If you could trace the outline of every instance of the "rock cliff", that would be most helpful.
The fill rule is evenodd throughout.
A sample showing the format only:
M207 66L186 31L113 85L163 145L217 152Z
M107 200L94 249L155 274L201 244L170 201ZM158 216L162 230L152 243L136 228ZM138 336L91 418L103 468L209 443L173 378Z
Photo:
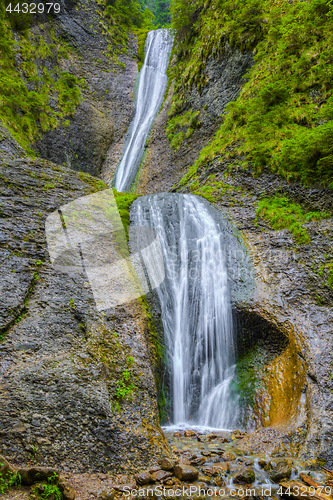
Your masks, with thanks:
M74 471L94 471L131 472L150 464L160 454L167 451L163 435L159 426L155 384L150 365L148 346L147 321L140 304L135 302L99 313L97 311L87 276L83 274L66 274L55 270L50 263L45 238L45 220L48 214L76 198L84 196L105 187L102 182L86 174L76 172L41 159L22 158L1 162L0 247L1 260L0 389L1 398L0 419L0 453L15 463L31 463L59 465L62 469ZM126 384L130 377L131 391L121 395L117 389L121 383ZM8 142L15 148L15 141L6 138Z

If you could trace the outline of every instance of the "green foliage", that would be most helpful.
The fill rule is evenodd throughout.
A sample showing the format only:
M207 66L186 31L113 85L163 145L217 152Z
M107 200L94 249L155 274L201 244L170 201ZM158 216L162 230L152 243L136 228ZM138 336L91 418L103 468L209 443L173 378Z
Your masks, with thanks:
M333 94L332 86L333 70L333 33L332 27L333 13L332 0L316 0L287 2L268 0L240 0L236 3L226 0L193 0L188 9L185 0L173 0L171 8L173 16L173 25L177 32L177 44L174 50L176 62L169 76L174 79L173 114L179 114L186 105L187 95L194 85L201 92L207 81L205 70L208 56L222 54L226 42L243 50L253 49L255 63L246 75L246 80L237 101L229 103L220 129L212 140L202 151L191 174L200 166L206 165L218 156L225 155L231 145L234 149L234 156L245 155L246 161L259 175L265 166L288 180L298 180L305 184L317 182L333 187Z
M47 71L47 58L58 56L58 50L61 44L56 45L48 46L43 38L35 35L26 30L22 33L17 33L15 40L12 28L16 26L15 19L5 11L5 3L1 2L0 9L0 119L17 140L30 155L35 156L30 144L40 137L41 133L57 127L64 116L72 114L80 102L81 94L80 88L83 84L83 80L78 79L66 71L61 72L56 68L52 75ZM56 106L49 107L50 93L57 98ZM42 69L40 77L37 73L36 59L41 60ZM19 16L25 19L25 14Z
M215 203L223 198L224 194L231 191L238 191L242 189L240 187L234 188L230 185L225 183L222 181L215 181L215 175L211 174L207 179L205 185L200 186L199 180L195 180L191 182L189 186L192 194L200 195L212 203Z
M148 0L147 5L148 7L154 15L154 25L157 27L169 27L171 19L170 6L170 0Z
M127 369L122 372L122 379L116 382L118 386L115 395L115 397L119 399L124 399L129 398L132 396L134 389L135 391L135 386L131 380L131 375L130 371Z
M104 16L108 23L108 30L114 47L110 47L112 51L119 45L123 47L118 52L125 50L129 39L128 35L130 31L144 30L148 31L149 30L154 29L153 20L154 17L149 8L142 4L137 0L102 0L102 2L106 7L104 11Z
M145 54L145 44L147 36L148 31L144 30L144 31L138 33L138 71L140 71L142 66L143 66Z
M298 244L305 244L310 242L310 237L305 228L301 226L306 222L327 218L331 216L328 212L307 212L306 214L300 205L290 201L288 197L276 195L274 198L264 198L259 201L256 211L256 215L269 221L273 229L277 230L288 229L291 231L295 239Z
M38 485L36 485L32 488L32 492L37 498L45 500L50 499L58 500L62 500L63 496L57 484L59 480L59 476L55 473L49 478L47 483L41 483Z
M5 474L0 473L0 494L4 494L9 488L15 487L19 487L21 483L21 478L19 473L9 471ZM4 465L5 464L0 463L0 467Z

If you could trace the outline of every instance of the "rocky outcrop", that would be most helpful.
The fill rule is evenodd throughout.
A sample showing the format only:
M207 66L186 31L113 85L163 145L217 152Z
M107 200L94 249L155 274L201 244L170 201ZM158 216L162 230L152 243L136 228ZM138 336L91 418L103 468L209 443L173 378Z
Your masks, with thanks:
M98 313L89 282L85 273L65 273L54 269L50 263L45 238L45 220L48 214L76 198L84 196L103 187L101 181L40 159L22 158L2 163L0 169L0 260L1 264L0 285L1 294L0 333L0 453L15 463L54 466L73 471L115 471L130 472L151 464L152 460L168 452L164 437L159 426L155 384L150 365L146 340L147 321L141 306L137 301ZM117 391L122 382L125 386L130 377L131 389L124 393Z
M59 164L94 175L99 175L110 147L114 144L122 141L134 111L134 90L137 73L137 64L136 59L137 47L136 38L132 34L127 49L119 54L108 34L101 4L95 1L82 0L78 2L62 2L60 14L54 16L51 22L47 17L40 23L32 28L32 34L42 37L49 46L53 44L55 38L68 44L72 48L69 59L62 58L58 61L54 59L48 61L47 68L50 72L57 63L62 71L67 71L82 81L82 99L73 116L66 117L67 123L45 133L33 146L40 156Z
M201 150L213 136L221 123L221 118L227 104L236 99L244 81L243 76L248 68L252 65L252 56L251 52L242 53L238 48L232 48L226 43L225 50L220 58L211 57L207 63L206 68L207 84L200 93L195 87L187 96L186 106L179 112L182 114L192 110L193 112L200 111L199 118L201 125L195 129L193 135L188 139L184 139L178 150L172 149L165 131L173 95L173 86L171 86L161 111L156 120L149 139L136 192L140 194L151 194L159 192L170 191L172 188L195 162Z

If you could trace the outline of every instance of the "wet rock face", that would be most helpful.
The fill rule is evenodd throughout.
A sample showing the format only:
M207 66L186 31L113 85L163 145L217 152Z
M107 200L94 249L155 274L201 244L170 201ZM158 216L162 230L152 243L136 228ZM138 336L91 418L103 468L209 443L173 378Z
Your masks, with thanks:
M207 62L205 74L207 77L208 83L200 93L195 88L188 94L186 107L180 111L182 115L192 109L193 112L200 110L199 119L202 123L200 128L196 129L190 139L185 139L179 149L175 152L171 147L165 132L173 89L172 85L161 112L156 120L148 142L148 146L136 192L142 194L151 194L159 192L170 191L173 185L177 183L195 161L204 145L210 140L222 122L220 117L229 101L236 100L242 84L245 81L241 78L252 64L252 56L250 52L242 53L237 49L226 45L225 50L220 58L212 58Z
M48 44L54 43L51 37L51 27L56 37L64 40L74 49L69 59L61 61L61 70L69 72L85 82L82 92L82 99L73 116L65 117L69 122L68 127L61 126L44 134L34 145L40 156L59 164L94 175L99 175L111 145L121 144L134 111L134 90L137 73L137 65L136 61L137 45L134 38L130 41L127 52L119 54L119 61L123 66L114 63L105 53L112 42L109 38L103 25L102 11L99 2L88 0L82 0L79 7L73 2L63 2L60 14L53 17L52 27L48 19L33 28L33 32L45 39ZM117 164L119 152L117 149L111 168L112 172ZM48 61L48 71L53 70L53 61Z
M148 466L162 455L169 454L159 426L155 384L151 370L145 336L147 325L140 305L135 302L100 313L97 312L89 282L85 274L66 274L56 270L50 265L45 238L45 220L48 214L76 198L85 196L97 189L96 180L43 160L17 159L0 166L0 225L0 288L1 292L0 341L0 433L1 437L0 452L6 459L15 463L57 467L73 471L112 471L118 469L128 473ZM129 371L134 390L128 398L115 395L125 369Z
M333 290L323 279L319 271L322 264L333 261L333 218L305 223L305 227L312 240L306 245L297 245L289 230L274 231L266 221L256 217L256 209L259 197L272 196L276 193L285 193L299 203L303 202L308 210L330 210L333 205L332 192L320 187L308 188L295 183L289 185L282 179L266 171L256 179L251 171L240 170L232 161L217 159L206 169L202 168L198 178L200 186L209 185L208 176L215 175L214 181L223 182L223 194L216 193L217 199L216 205L229 214L243 237L251 258L255 287L253 295L239 294L233 298L236 319L240 319L246 345L242 346L242 337L238 336L239 362L236 373L244 378L239 381L239 388L247 398L250 393L251 401L247 401L248 414L245 420L251 430L258 429L253 436L246 437L239 445L242 450L273 453L277 456L285 454L285 449L306 458L318 457L332 467L333 463L331 440L333 429L333 382L330 377L332 361L333 339ZM234 280L242 277L230 276L232 289Z

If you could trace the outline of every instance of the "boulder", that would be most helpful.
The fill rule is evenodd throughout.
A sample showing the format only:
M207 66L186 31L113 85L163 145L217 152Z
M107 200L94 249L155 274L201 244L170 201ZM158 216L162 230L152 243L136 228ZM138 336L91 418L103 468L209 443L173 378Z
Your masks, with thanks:
M190 465L191 463L189 459L185 456L181 456L179 460L179 464L186 465Z
M185 437L192 437L196 436L196 433L194 431L190 430L185 430L185 434L184 432Z
M58 486L63 496L63 500L74 500L76 495L76 493L72 485L67 481L63 479L61 479L58 484ZM113 498L105 497L105 500L113 500Z
M33 484L37 482L46 481L51 477L55 475L59 476L59 471L53 468L42 467L36 466L32 466L34 467L29 467L18 469L17 473L19 473L21 477L21 481L22 485L26 485L28 486Z
M179 464L175 466L174 471L174 475L179 479L182 481L190 481L188 482L196 481L198 478L199 473L197 469L191 466L182 464Z
M281 460L283 461L278 462L276 466L272 463L273 467L268 473L268 474L271 480L276 483L283 479L289 479L291 475L292 471L290 464L285 460Z
M243 468L235 473L233 476L233 480L235 484L252 484L255 480L255 475L254 471L250 468Z
M144 471L136 475L135 476L136 483L139 485L147 485L154 482L154 481L149 471Z
M6 472L15 472L15 470L11 465L4 457L0 455L0 473L2 476L0 477L2 477L8 473Z
M166 457L164 457L158 460L158 464L159 464L161 469L167 471L172 471L174 467L174 462L168 458Z
M151 476L154 482L162 481L171 476L172 476L172 473L164 470L159 470L151 474Z
M230 461L236 460L236 456L232 453L230 452L225 452L224 454L223 452L222 458L223 460L228 462L229 461Z

